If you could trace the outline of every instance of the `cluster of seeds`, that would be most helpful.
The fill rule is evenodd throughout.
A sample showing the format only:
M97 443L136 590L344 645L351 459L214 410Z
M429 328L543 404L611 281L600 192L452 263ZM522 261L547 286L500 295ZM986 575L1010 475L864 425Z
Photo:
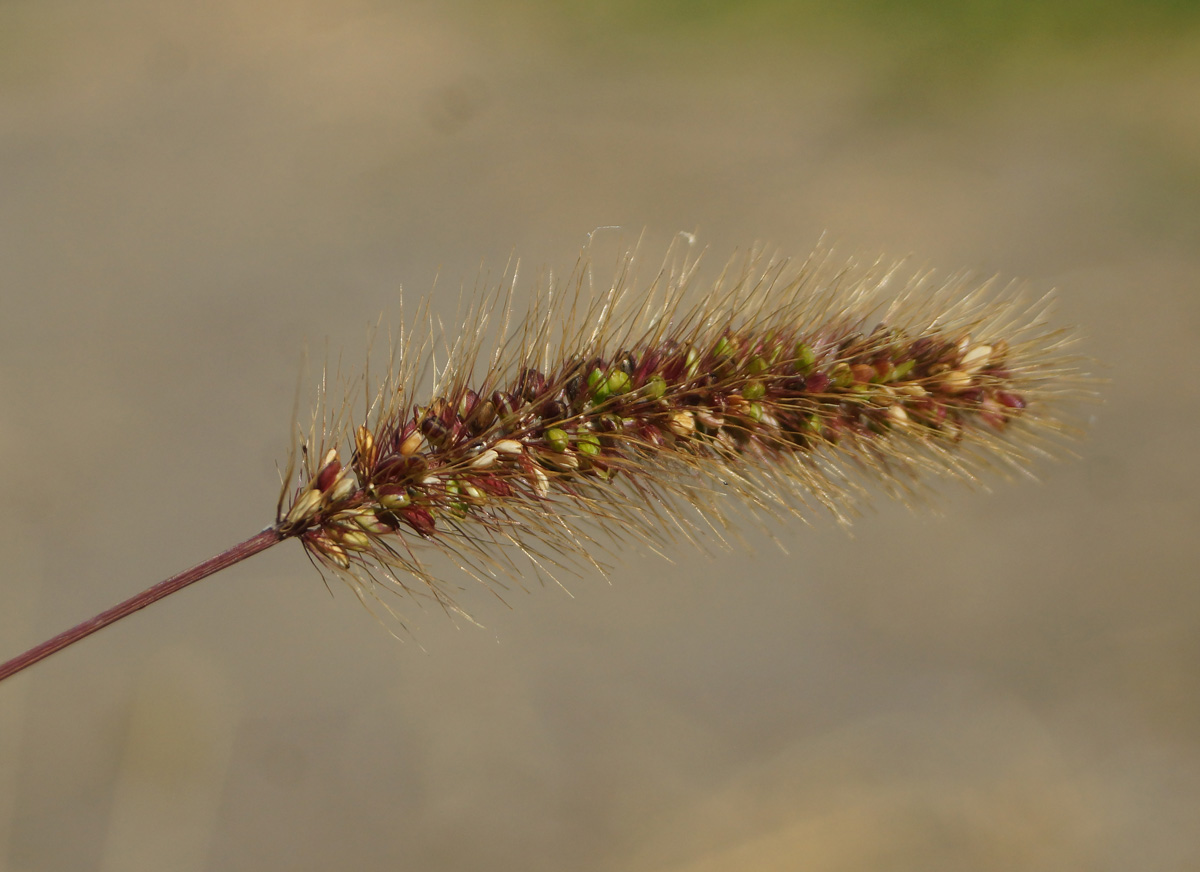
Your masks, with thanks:
M296 495L279 528L285 536L298 536L319 561L341 570L368 559L412 570L395 544L403 532L434 541L475 521L492 530L518 516L560 512L563 499L595 501L597 488L616 488L624 476L637 491L658 486L661 474L678 475L680 463L713 477L740 467L787 469L821 452L861 457L866 451L885 461L902 456L896 442L953 445L973 435L1001 434L1028 404L1006 340L975 341L967 332L951 336L935 331L913 336L898 328L787 330L778 325L763 329L727 327L708 336L659 330L649 341L604 357L569 358L546 370L524 365L508 383L485 394L460 386L428 403L385 414L374 429L358 426L349 464L332 448ZM526 549L520 534L507 538Z

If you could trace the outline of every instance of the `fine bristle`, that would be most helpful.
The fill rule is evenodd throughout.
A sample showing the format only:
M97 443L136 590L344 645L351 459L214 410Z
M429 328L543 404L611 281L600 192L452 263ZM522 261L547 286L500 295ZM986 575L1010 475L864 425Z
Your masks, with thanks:
M593 566L604 572L614 542L723 544L731 514L771 519L823 509L845 522L868 486L907 500L932 474L974 481L996 469L1026 471L1035 458L1055 453L1071 435L1063 411L1091 390L1078 358L1069 355L1074 333L1048 325L1045 301L959 279L937 282L927 275L904 276L896 265L833 265L825 253L798 264L753 253L730 263L713 285L699 287L696 258L671 251L652 282L637 284L632 253L623 258L608 289L596 292L586 251L567 283L544 282L525 317L514 317L511 282L478 299L436 356L432 329L400 332L388 374L361 421L351 420L348 405L326 409L331 392L324 383L314 425L304 437L298 484L288 475L277 521L281 535L299 538L315 563L347 578L360 598L376 595L374 581L455 608L447 587L421 560L421 549L439 547L469 576L493 585ZM427 399L414 401L411 394L430 365L434 375Z

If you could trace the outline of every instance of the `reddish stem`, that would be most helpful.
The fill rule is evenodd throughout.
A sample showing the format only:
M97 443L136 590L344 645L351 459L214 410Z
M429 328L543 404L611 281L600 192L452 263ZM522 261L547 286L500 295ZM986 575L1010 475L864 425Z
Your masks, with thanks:
M277 528L272 527L243 542L224 551L190 569L169 578L32 648L0 666L0 682L60 650L125 617L193 583L242 561L278 543L284 538Z

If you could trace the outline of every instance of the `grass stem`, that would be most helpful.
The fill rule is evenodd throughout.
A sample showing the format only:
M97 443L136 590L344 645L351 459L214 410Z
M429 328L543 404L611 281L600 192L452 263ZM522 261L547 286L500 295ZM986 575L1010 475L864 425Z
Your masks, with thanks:
M270 527L247 540L232 547L193 567L163 581L32 648L0 665L0 681L18 673L37 662L77 642L103 628L193 583L240 562L278 543L284 538L276 527Z

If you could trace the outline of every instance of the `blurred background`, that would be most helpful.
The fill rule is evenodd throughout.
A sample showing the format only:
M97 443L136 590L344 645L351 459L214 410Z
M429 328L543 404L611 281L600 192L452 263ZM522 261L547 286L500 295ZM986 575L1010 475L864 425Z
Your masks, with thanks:
M823 240L841 256L910 258L914 267L1019 278L1058 295L1058 319L1082 325L1105 387L1075 461L1040 466L1037 481L997 482L993 494L944 487L937 512L881 502L847 534L826 519L776 530L789 554L752 528L742 553L623 558L620 572L526 593L462 595L481 628L414 605L404 610L412 634L398 643L341 587L327 591L296 545L284 545L157 605L0 686L0 865L9 870L493 869L498 870L1185 870L1200 864L1200 588L1197 577L1200 294L1200 5L1187 1L1021 2L543 2L0 0L0 475L0 658L5 658L271 523L304 352L358 367L374 319L433 293L437 312L519 256L526 294L542 268L568 273L593 228L642 245L652 263L680 231L697 232L711 271L754 242L799 257Z

